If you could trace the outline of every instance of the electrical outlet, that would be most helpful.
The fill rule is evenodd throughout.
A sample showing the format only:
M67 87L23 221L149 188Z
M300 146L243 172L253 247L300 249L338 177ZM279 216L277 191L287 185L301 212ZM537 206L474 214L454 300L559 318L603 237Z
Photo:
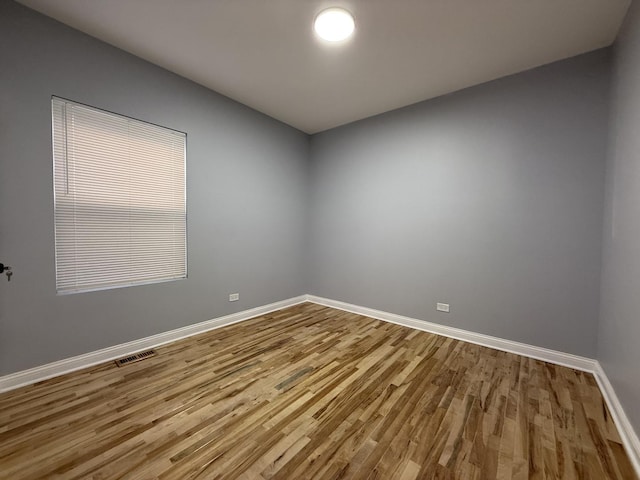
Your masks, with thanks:
M450 305L445 303L437 303L436 306L436 310L439 311L447 313L451 312L450 311Z
M239 293L234 293L229 295L229 301L231 302L238 301L239 299Z

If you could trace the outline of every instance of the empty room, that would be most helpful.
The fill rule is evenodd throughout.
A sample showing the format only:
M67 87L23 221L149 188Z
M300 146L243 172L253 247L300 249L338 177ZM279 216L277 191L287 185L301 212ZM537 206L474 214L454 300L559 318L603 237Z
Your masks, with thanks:
M639 480L640 474L640 6L636 0L335 0L0 0L0 480L69 479L471 479Z

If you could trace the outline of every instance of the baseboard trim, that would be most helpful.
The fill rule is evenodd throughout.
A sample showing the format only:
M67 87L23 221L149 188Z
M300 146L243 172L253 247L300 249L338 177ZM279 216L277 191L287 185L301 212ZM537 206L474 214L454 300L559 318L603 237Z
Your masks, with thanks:
M262 315L298 304L306 302L306 295L300 296L220 317L140 339L65 359L0 377L0 392L4 392L92 366L109 361L147 349L152 348L201 333L250 319Z
M624 446L628 454L638 476L640 479L640 439L631 424L601 364L597 360L594 375L597 382L614 421L618 429Z
M354 313L440 335L512 353L579 370L594 373L596 365L596 360L545 348L535 346L447 326L365 307L311 295L307 295L307 301Z

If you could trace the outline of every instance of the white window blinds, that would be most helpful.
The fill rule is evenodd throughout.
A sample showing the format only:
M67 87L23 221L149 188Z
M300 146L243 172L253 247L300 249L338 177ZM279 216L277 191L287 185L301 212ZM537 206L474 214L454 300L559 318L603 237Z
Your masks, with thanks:
M56 287L60 294L161 281L186 277L186 228L185 161L186 134L54 97L52 101L56 259Z

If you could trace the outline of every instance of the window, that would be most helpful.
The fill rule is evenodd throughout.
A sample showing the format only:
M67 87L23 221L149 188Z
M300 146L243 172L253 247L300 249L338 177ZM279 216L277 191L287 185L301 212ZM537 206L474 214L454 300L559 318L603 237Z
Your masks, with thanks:
M186 134L58 98L52 97L56 271L56 288L59 293L70 293L186 278L186 229L185 162Z

